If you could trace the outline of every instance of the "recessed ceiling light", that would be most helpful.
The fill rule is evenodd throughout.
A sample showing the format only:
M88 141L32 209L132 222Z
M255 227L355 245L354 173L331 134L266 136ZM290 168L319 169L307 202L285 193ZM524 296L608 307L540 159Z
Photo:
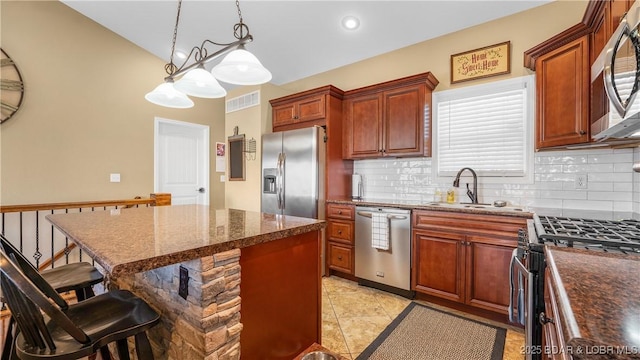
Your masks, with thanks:
M350 30L354 30L358 28L360 24L360 20L357 18L353 16L347 16L342 19L342 25L345 29Z

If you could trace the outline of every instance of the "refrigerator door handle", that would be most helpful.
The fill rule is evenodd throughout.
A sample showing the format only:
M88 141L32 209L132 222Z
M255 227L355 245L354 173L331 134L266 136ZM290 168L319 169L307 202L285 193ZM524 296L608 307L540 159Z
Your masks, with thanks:
M281 171L282 153L279 153L278 156L276 168L276 190L277 206L280 211L282 209L281 198L281 183L282 175Z
M285 153L281 153L280 170L280 185L279 189L280 193L280 199L281 209L285 209L286 206L285 201L285 185L284 181L285 177L286 154Z

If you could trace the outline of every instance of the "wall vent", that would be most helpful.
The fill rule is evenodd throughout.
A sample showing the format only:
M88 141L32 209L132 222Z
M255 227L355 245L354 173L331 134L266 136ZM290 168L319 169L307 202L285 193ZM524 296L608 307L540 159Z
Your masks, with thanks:
M226 113L229 113L240 110L259 105L260 103L260 91L259 90L237 97L230 99L226 101Z

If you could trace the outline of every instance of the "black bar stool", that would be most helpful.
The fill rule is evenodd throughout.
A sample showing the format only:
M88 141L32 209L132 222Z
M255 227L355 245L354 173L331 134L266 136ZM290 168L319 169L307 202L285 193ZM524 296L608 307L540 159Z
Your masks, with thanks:
M15 340L16 355L19 359L28 360L45 359L68 360L83 358L99 351L104 358L111 359L106 345L116 341L119 358L125 360L129 359L127 338L134 335L137 358L142 360L153 359L151 347L146 334L147 330L159 323L160 317L148 304L128 291L113 290L78 303L70 305L38 274L32 279L19 268L14 258L0 251L0 281L5 298L20 331ZM43 317L42 313L46 314L47 318Z
M92 286L103 281L104 277L95 267L88 263L84 262L67 264L51 269L44 270L40 274L46 283L58 292L63 292L74 291L78 301L82 301L90 297L94 296ZM22 271L33 274L39 272L9 240L0 233L0 249L6 254L10 256L14 256ZM2 356L0 360L6 360L11 359L12 347L14 328L14 320L12 316L9 320L9 325L3 348Z

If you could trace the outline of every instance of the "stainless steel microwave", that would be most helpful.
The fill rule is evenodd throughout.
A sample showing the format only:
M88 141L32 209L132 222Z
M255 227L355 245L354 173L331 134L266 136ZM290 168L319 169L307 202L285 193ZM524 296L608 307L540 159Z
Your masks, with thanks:
M592 96L591 113L592 122L591 127L591 135L594 140L601 141L609 139L634 138L640 139L640 99L637 95L640 87L640 1L635 1L616 29L592 66L591 71ZM606 94L607 103L598 102L598 99L606 99L600 95L603 87Z

